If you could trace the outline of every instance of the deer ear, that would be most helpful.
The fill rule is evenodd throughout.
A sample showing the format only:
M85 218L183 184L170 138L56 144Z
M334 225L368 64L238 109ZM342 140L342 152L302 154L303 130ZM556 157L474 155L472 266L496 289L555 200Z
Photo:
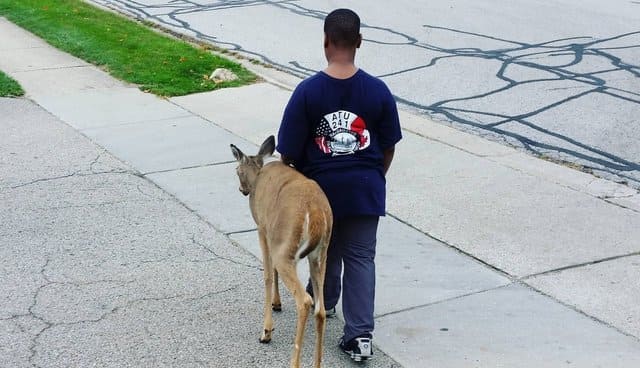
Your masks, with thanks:
M263 142L259 150L258 155L259 156L271 156L275 150L275 138L272 134Z
M230 146L233 156L235 157L237 161L241 161L245 156L243 152L233 144L230 144Z

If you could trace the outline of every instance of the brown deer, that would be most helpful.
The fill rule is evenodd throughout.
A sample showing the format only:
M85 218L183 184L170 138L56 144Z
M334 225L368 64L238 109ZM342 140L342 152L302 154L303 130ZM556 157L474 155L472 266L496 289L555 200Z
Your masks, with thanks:
M249 197L251 213L257 225L263 260L265 289L264 322L263 331L259 341L263 343L270 342L273 329L272 310L281 311L281 303L278 285L278 275L295 299L297 311L297 325L291 367L299 367L305 327L311 306L315 305L316 344L315 348L314 367L319 368L321 364L326 314L324 306L323 291L326 263L326 256L332 228L332 212L325 194L316 182L306 177L274 156L275 144L274 136L270 136L262 144L257 155L248 157L235 146L231 145L232 153L238 162L237 173L240 180L240 191ZM297 274L296 268L298 261L304 257L308 259L314 299L307 293Z

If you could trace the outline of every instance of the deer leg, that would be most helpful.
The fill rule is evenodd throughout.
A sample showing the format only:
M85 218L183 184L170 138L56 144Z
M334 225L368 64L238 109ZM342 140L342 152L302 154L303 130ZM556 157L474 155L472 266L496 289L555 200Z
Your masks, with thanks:
M276 269L274 268L273 294L272 309L274 311L278 311L278 312L282 310L280 294L279 290L278 277L278 273Z
M259 232L260 245L262 250L264 274L265 294L264 312L263 331L259 340L262 343L266 343L270 342L273 329L272 308L271 310L272 298L272 291L274 270L269 250L268 249L266 239L263 233Z
M316 250L308 255L308 259L310 272L310 277L313 290L315 308L314 313L315 317L316 337L316 341L314 357L314 368L320 368L323 354L323 345L326 317L323 292L324 290L324 282L326 267L326 246L319 245Z
M296 333L294 343L294 349L291 361L291 368L296 368L300 367L301 353L304 335L304 329L309 313L310 308L312 304L312 300L304 288L298 277L296 270L295 261L291 260L277 265L280 276L288 290L292 293L296 303L297 315L297 322Z

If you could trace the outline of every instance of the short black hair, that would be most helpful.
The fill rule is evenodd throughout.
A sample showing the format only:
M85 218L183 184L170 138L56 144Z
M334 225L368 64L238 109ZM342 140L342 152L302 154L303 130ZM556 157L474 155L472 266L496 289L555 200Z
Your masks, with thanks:
M337 47L356 47L360 38L360 18L355 12L349 9L336 9L327 15L324 22L324 31L329 41Z

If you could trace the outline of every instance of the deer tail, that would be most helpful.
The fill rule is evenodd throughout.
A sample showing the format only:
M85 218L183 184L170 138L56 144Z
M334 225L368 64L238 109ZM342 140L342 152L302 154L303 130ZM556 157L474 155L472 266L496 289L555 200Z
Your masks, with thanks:
M311 238L310 229L310 216L308 211L305 215L304 222L302 228L301 243L299 247L298 251L296 255L296 259L299 260L305 257L314 250L317 246L317 241L312 241L315 240Z

